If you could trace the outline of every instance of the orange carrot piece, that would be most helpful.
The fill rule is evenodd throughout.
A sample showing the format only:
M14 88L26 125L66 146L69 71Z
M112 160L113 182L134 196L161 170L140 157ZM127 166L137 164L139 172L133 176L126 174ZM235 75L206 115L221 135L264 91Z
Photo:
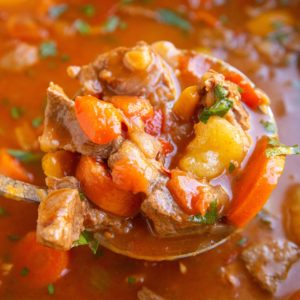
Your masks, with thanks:
M32 179L32 175L28 172L26 170L15 158L8 154L6 150L4 149L0 149L0 174L10 177L14 179L27 182L31 182L33 178Z
M111 103L117 108L121 109L128 118L140 118L144 121L154 116L153 108L149 100L133 96L113 96L111 99Z
M19 283L25 286L36 287L43 287L58 280L62 275L63 271L67 268L69 260L69 252L61 251L43 246L36 241L36 232L30 232L20 241L19 241L14 250L13 255L14 271L16 274Z
M284 156L267 157L265 152L268 146L268 138L264 136L257 142L256 147L243 171L242 175L235 184L233 195L233 200L227 217L230 223L238 227L243 227L260 211L268 199L271 193L276 186L284 168L285 158Z
M110 142L116 138L121 134L121 121L122 117L118 109L117 109L110 103L105 102L100 100L95 97L91 96L77 96L75 103L75 108L76 116L82 130L89 138L93 142L97 144L105 144Z
M103 163L97 162L94 158L87 156L82 156L78 165L76 172L76 177L80 182L82 188L87 197L94 203L101 208L109 212L119 216L134 216L139 210L141 202L140 197L129 192L118 189L114 183L107 169Z
M229 72L225 74L226 81L227 80L228 80L238 85L241 89L241 98L243 102L247 104L250 108L255 109L257 109L259 105L263 104L263 100L261 97L260 93L257 93L253 85L248 81L241 75L237 73L233 72Z
M210 205L211 199L205 196L209 194L206 191L205 186L201 184L198 180L187 175L187 173L179 170L171 170L171 179L167 182L167 186L172 195L179 206L188 214L193 215L198 214L205 215L206 212Z
M154 109L154 114L152 118L148 119L145 124L145 132L153 136L155 136L160 135L162 130L163 124L163 111L160 109L156 109L155 111Z

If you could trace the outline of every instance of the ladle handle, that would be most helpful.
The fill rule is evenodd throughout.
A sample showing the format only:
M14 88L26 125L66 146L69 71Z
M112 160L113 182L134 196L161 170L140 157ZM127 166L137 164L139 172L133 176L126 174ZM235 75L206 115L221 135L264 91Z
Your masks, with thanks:
M43 197L47 195L47 190L45 189L40 188L31 184L25 183L21 181L15 180L9 177L2 175L0 175L0 196L3 196L10 199L21 201L23 201L39 203Z

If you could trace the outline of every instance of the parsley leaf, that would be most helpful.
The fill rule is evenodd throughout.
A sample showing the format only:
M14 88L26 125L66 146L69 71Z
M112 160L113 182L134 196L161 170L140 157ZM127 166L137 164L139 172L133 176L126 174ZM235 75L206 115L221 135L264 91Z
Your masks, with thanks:
M21 150L9 149L7 150L8 154L9 154L14 157L20 161L28 163L31 162L39 161L41 158L41 154L39 153L34 153L26 151Z
M191 26L190 22L179 15L175 12L171 10L167 9L159 9L158 12L159 20L163 23L182 29L184 31L189 31L191 30Z
M136 279L134 276L131 276L127 277L127 283L132 284L136 283L137 280Z
M230 162L228 169L229 173L232 173L235 169L236 167L234 163L232 162Z
M47 288L49 296L50 295L54 295L55 291L55 286L52 284L48 284Z
M53 57L57 55L57 47L55 42L53 41L45 41L40 44L39 51L40 55L42 58Z
M228 92L224 87L218 84L217 84L214 90L214 93L216 101L212 106L204 108L202 112L201 112L199 116L199 120L206 124L208 120L211 116L216 115L222 117L232 108L233 104L233 102L227 98Z
M43 119L43 118L39 116L39 117L34 118L31 123L34 128L36 128L40 127L41 123L42 125Z
M20 107L12 107L10 111L11 117L16 120L17 119L18 119L22 116L24 112L22 108Z
M30 270L26 267L23 267L20 272L20 275L24 277L25 277L29 274Z
M58 18L68 10L68 5L63 3L61 4L55 5L50 7L48 11L48 15L53 19L57 19Z
M200 215L199 214L191 217L190 220L191 221L195 223L201 224L212 225L216 223L218 219L217 204L217 200L213 200L215 201L212 201L209 208L204 216Z
M242 247L246 245L248 241L248 238L246 237L242 237L237 243L237 245Z
M104 25L104 30L109 33L111 33L115 31L118 27L120 24L120 18L117 16L113 16L109 17L106 21Z
M73 246L75 247L84 245L88 245L91 250L92 250L93 254L97 254L97 253L99 246L99 242L98 240L94 238L93 233L92 233L88 231L84 230L80 235L79 240L75 241Z
M87 5L83 5L81 8L82 13L83 13L88 17L92 17L94 16L96 12L95 7L91 4L85 4Z
M273 122L261 120L260 122L268 133L275 134L276 132L276 126Z
M266 156L268 157L272 157L280 155L294 155L300 154L300 149L298 145L288 146L285 145L281 143L275 138L269 138L268 146L271 146L266 149Z
M21 239L21 237L20 236L15 234L10 234L12 235L8 235L7 238L11 241L17 241Z
M90 25L86 22L80 19L78 19L74 22L74 26L77 31L82 35L85 35L89 33L90 31Z

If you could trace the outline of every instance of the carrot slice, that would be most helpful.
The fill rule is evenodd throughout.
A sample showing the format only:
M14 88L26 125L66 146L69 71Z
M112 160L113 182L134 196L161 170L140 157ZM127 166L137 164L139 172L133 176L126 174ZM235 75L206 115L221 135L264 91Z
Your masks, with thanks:
M247 164L241 176L235 184L233 195L233 200L227 217L230 223L238 227L243 227L260 211L268 199L271 193L276 186L284 168L285 158L284 156L279 156L267 157L265 152L268 146L268 139L265 135L257 142L256 147Z
M253 109L257 109L259 105L263 104L263 100L260 93L257 92L252 84L248 81L241 75L235 72L229 72L225 74L226 81L227 80L228 80L238 85L241 89L241 98L244 103L246 103L249 107Z
M133 96L113 96L111 99L111 103L117 108L121 109L127 117L132 118L140 118L144 121L152 117L153 117L154 111L153 113L153 108L149 101L149 100Z
M6 150L4 149L0 149L0 174L10 177L14 179L27 182L31 182L32 180L32 175L28 172L26 170L15 158L8 154Z
M14 250L13 255L14 271L16 274L18 282L24 285L34 287L43 287L58 280L62 275L63 271L67 268L69 260L69 252L61 251L43 246L36 241L36 232L30 232L20 241L19 241Z
M95 97L87 95L89 96L80 96L76 97L75 106L75 110L77 119L83 132L88 136L91 141L97 144L105 144L110 142L121 134L121 121L122 117L118 109L117 109L110 103L105 102L100 100Z
M200 183L197 179L187 176L186 172L178 170L171 170L171 179L167 182L167 186L178 205L188 214L193 215L200 213L201 215L205 215L206 212L210 205L211 199L208 195L207 191L204 185Z
M120 190L114 183L106 167L103 163L97 162L94 158L87 156L82 156L76 170L76 177L80 182L82 188L87 197L94 203L101 208L109 212L119 216L132 216L136 214L140 208L141 200L139 196L126 191Z

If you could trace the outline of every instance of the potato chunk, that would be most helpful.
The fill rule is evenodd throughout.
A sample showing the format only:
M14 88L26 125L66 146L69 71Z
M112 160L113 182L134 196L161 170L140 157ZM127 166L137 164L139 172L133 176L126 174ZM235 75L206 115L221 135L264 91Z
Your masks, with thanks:
M182 158L179 163L179 167L184 170L191 172L199 177L213 178L221 174L226 169L228 169L230 162L241 163L245 155L243 140L240 131L225 119L217 116L213 116L208 120L207 124L200 122L195 125L195 137L187 147L185 155Z

